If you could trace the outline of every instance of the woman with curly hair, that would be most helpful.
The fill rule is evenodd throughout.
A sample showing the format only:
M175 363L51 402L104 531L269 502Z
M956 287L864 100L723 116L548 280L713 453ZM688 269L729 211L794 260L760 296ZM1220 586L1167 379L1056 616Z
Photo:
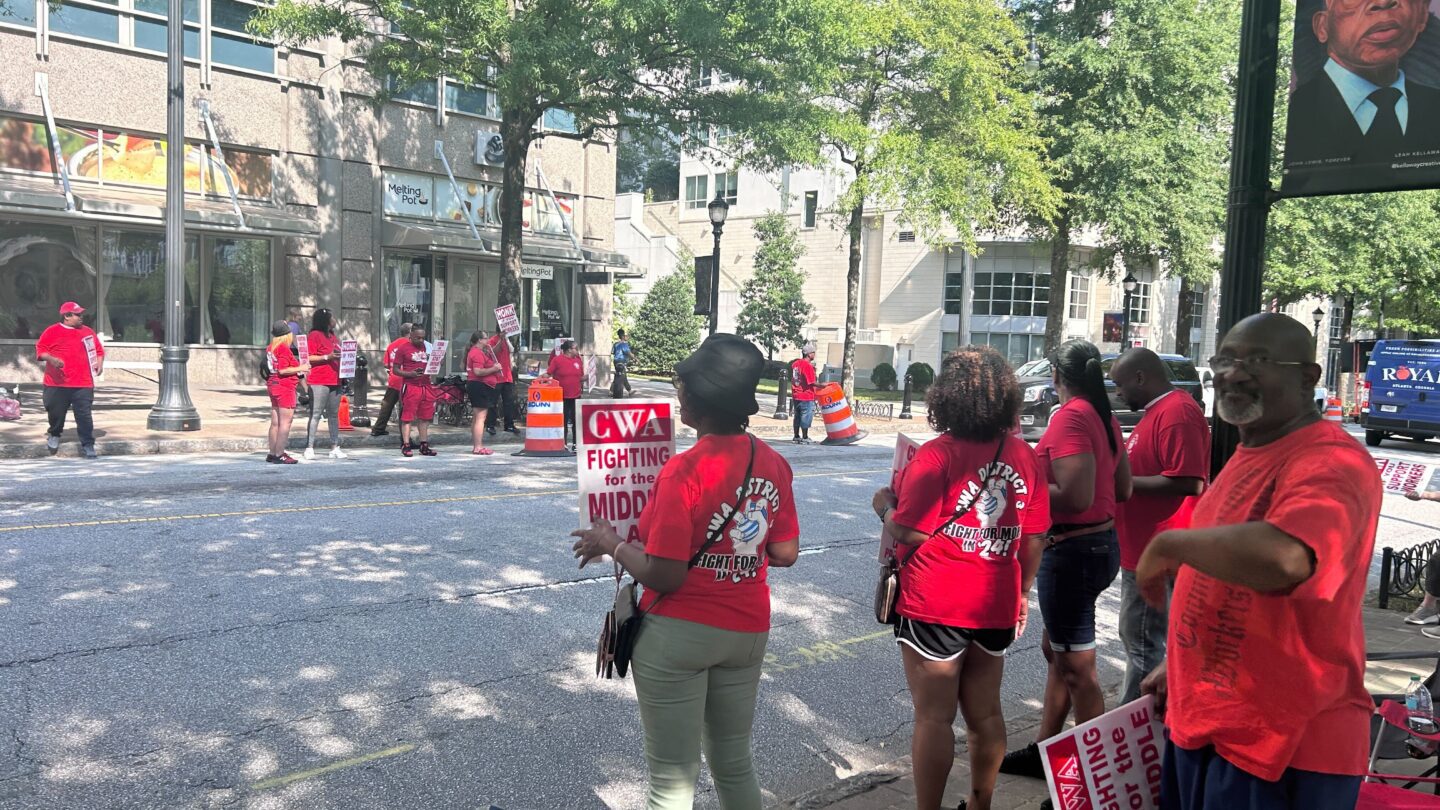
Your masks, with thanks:
M930 425L943 435L925 444L908 464L894 487L878 491L873 505L901 559L896 633L916 716L912 755L918 810L938 810L955 755L953 724L958 706L968 729L972 787L963 810L989 810L1007 739L999 694L1006 648L1024 631L1028 610L1028 596L1040 562L1043 537L1050 525L1045 473L1033 448L1012 433L1023 397L1012 369L999 353L989 346L965 346L946 357L926 399Z

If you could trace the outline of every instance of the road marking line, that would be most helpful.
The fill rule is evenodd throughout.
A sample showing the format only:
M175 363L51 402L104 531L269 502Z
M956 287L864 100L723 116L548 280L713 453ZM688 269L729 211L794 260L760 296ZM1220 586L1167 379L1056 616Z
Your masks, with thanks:
M314 512L470 502L578 494L577 489L519 492L396 501L326 505L283 507L205 514L167 515L12 526L0 526L0 533L112 525L130 525L147 523L277 515ZM854 476L890 471L887 469L796 474L793 478Z
M407 743L356 757L339 761L320 767L260 781L250 785L251 790L265 790L288 785L295 782L309 779L336 771L364 764L385 758L401 755L415 750L416 745Z
M824 663L834 663L843 658L858 658L856 654L845 648L882 638L893 636L893 630L883 630L869 634L836 641L823 640L807 647L800 647L781 653L765 653L762 669L766 673L771 674L803 668ZM792 658L791 662L787 663L783 661L782 656Z

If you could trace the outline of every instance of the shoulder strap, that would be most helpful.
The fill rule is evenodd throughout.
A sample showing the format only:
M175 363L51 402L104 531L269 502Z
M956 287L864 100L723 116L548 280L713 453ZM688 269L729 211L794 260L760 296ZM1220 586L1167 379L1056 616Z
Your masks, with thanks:
M708 536L705 542L690 560L687 568L694 568L699 561L723 536L726 530L743 504L752 475L755 456L755 440L754 436L749 436L749 459L736 502L731 512L717 529Z
M995 474L995 471L1009 437L1006 433L1000 439L996 449L994 458L989 466L989 473L982 482L981 490L987 489ZM966 510L956 510L946 522L930 535L932 538L942 533L962 517L969 510L968 506ZM911 551L899 565L903 566L915 552Z

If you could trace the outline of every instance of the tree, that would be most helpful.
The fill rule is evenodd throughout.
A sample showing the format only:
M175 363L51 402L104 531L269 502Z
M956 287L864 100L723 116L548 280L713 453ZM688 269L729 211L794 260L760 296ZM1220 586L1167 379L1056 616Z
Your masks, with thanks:
M612 320L615 327L629 331L633 329L637 320L639 308L632 296L632 291L629 283L623 280L617 279L612 286Z
M674 272L658 280L647 295L640 308L636 325L631 336L637 364L645 369L667 374L699 346L702 332L706 325L705 319L694 315L695 297L693 259L683 255Z
M818 82L808 75L781 82L766 98L773 103L769 118L752 117L763 124L743 132L753 144L747 163L779 155L779 162L825 165L835 158L850 170L851 182L836 206L847 222L849 258L842 386L853 393L855 343L858 320L862 233L867 211L894 210L931 245L974 247L977 232L1005 227L1029 215L1044 219L1055 210L1056 197L1046 172L1031 99L1017 87L1025 55L1024 37L1002 5L991 0L860 0L849 7L843 30L837 33L836 67L812 66L827 71Z
M1220 259L1214 249L1223 225L1234 73L1238 50L1239 4L1218 0L1077 0L1072 3L1024 0L1016 6L1032 37L1035 64L1031 82L1040 102L1041 127L1062 199L1054 219L1036 228L1051 242L1051 268L1046 337L1047 353L1060 344L1065 322L1072 233L1087 226L1097 228L1103 242L1092 263L1107 268L1117 255L1128 268L1158 259L1167 272L1182 277L1182 289L1192 283L1208 283Z
M671 201L679 199L679 140L665 132L653 133L627 129L619 132L617 148L617 193L632 192L644 192L648 201L657 202Z
M774 84L775 65L809 41L805 28L842 0L598 0L582 3L564 0L280 0L257 11L251 22L252 31L285 43L302 43L332 36L354 44L372 74L383 81L377 97L443 76L465 85L491 87L498 100L504 154L500 201L500 303L518 302L521 262L522 214L530 146L543 137L588 140L622 126L683 128L684 122L722 120L728 93L714 93L691 77L717 69L750 85ZM546 113L557 108L574 116L576 133L540 131L537 125Z
M795 229L783 214L769 213L756 221L753 228L760 244L754 255L754 273L739 292L742 308L737 319L737 334L750 340L766 351L769 361L779 349L803 344L803 330L813 317L814 307L805 301L803 287L806 275L797 268L798 259L805 253Z

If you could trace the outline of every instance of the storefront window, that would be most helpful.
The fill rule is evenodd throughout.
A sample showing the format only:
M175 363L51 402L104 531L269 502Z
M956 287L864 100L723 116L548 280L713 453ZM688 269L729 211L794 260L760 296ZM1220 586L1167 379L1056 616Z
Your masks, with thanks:
M106 229L101 254L101 267L104 278L105 300L99 330L117 342L163 343L165 339L165 246L163 233ZM199 326L200 274L198 256L198 237L186 238L185 288L184 292L185 344L199 343Z
M34 340L46 328L58 320L58 310L61 303L74 300L92 311L86 313L86 321L93 324L95 298L95 229L0 219L0 338Z
M443 261L430 256L387 255L385 259L382 286L382 314L385 338L392 339L399 336L400 324L407 322L423 324L428 329L432 327L433 301L433 280L436 269L435 264Z
M87 1L83 4L73 2L49 6L49 25L53 33L67 34L107 42L118 43L120 18L118 11L111 11L103 7L119 5L117 0L101 1L93 3Z
M468 262L453 262L451 266L449 284L447 288L450 319L448 334L452 347L449 353L449 370L458 373L463 372L465 356L471 334L479 327L480 269L476 264Z
M525 304L522 314L522 350L534 352L547 352L552 351L557 339L575 337L570 333L573 328L573 270L569 268L555 267L552 279L522 279L522 292Z
M264 239L246 239L208 238L210 264L208 271L207 306L209 337L215 344L261 345L267 342L270 310L269 289L271 258L271 242Z

